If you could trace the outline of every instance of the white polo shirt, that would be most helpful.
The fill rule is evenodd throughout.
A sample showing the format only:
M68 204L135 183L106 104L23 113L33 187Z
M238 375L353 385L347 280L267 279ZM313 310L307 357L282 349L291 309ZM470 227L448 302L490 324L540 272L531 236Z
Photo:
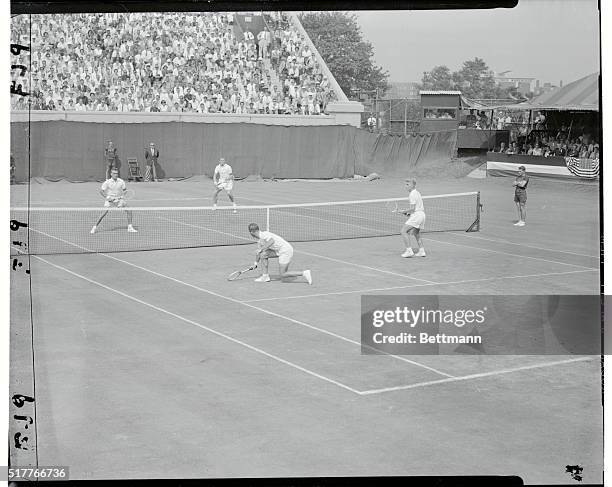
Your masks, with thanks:
M232 173L232 169L230 165L228 164L223 164L225 165L218 164L215 168L215 175L218 174L221 182L225 182L230 180L231 178Z
M289 252L293 252L293 248L290 243L285 240L281 237L271 232L267 231L259 231L260 244L265 244L265 241L272 239L274 242L270 248L278 254Z
M410 205L414 205L414 212L424 212L424 206L422 197L420 193L415 189L414 189L410 192L409 197L409 201Z
M125 182L121 178L117 178L117 181L111 178L103 182L101 186L102 191L104 191L107 196L112 196L114 197L121 196L124 192L126 188Z

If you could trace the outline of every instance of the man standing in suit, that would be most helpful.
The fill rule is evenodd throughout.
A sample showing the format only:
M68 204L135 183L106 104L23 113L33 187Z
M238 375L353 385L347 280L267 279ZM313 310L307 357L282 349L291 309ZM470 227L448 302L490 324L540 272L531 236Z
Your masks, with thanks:
M149 148L145 150L146 168L145 177L145 181L151 181L151 175L152 173L154 183L157 181L156 172L156 165L159 155L159 150L154 146L156 145L151 141Z
M117 160L117 151L116 147L114 147L113 143L110 139L104 152L105 156L106 164L106 180L110 179L110 174L112 169L118 169Z

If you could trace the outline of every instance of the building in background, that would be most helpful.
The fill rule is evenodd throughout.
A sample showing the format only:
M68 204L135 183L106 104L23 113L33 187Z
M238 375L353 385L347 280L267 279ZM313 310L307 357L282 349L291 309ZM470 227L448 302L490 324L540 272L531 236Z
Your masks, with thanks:
M503 89L515 88L517 92L526 97L529 94L535 93L536 85L536 79L532 77L523 77L507 76L512 71L506 71L494 74L494 80L499 87Z

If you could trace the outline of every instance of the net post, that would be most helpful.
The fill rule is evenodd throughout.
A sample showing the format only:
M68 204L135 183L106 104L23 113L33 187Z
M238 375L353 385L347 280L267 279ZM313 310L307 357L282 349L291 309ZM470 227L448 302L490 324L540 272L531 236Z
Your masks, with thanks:
M266 207L266 231L270 231L270 207Z
M480 191L477 192L476 203L476 218L475 220L466 231L467 232L476 232L480 231L480 219L482 207L480 195Z

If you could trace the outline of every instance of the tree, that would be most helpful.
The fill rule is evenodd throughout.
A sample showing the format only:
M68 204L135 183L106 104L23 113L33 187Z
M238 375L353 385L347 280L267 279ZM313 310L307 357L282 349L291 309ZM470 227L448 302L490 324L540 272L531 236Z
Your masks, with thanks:
M484 60L477 57L472 60L465 61L461 69L456 73L454 77L463 94L469 98L476 98L480 99L495 98L499 95L492 71L488 67Z
M350 96L352 91L374 91L378 89L378 96L382 97L389 87L388 81L389 73L376 65L374 59L374 50L372 44L364 39L357 18L354 14L342 12L311 12L300 15L300 21L344 93Z
M450 90L454 88L455 84L453 79L453 75L447 66L437 66L428 72L424 72L421 84L423 90Z
M464 62L460 70L453 72L446 66L436 66L430 71L424 72L422 80L423 89L430 90L460 90L467 98L480 99L507 98L512 97L521 98L515 94L516 89L512 88L502 89L495 82L492 71L489 68L484 60L477 57L472 60L468 60Z

